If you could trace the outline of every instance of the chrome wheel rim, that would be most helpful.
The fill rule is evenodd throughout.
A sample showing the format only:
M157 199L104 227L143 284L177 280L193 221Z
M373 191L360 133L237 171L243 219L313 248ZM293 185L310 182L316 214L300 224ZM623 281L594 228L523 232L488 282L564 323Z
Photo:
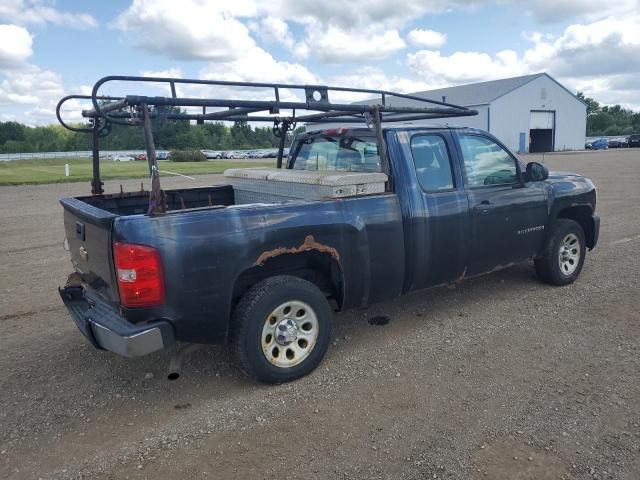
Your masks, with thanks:
M579 264L581 252L581 247L577 235L569 232L564 238L560 244L558 259L561 273L565 276L570 276L575 272Z
M268 361L275 366L281 368L290 368L299 364L308 358L316 344L319 334L319 324L315 312L307 303L296 300L292 300L283 303L277 307L266 317L262 331L261 344L263 353Z

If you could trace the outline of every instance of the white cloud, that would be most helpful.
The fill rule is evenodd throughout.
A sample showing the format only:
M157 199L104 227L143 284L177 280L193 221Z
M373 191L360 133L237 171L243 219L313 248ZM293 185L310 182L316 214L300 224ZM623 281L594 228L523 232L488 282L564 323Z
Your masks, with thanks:
M432 88L436 88L440 85L431 85L423 81L408 78L396 75L389 75L379 68L371 67L364 67L364 68L328 78L326 83L330 85L357 88L383 90L392 91L400 93L410 93L427 90ZM370 99L373 95L345 92L331 92L330 100L333 102L350 102Z
M629 106L638 104L640 96L640 16L636 14L637 0L611 0L604 9L598 0L559 0L555 2L532 0L525 5L514 0L408 0L401 4L391 0L325 0L321 3L314 0L193 0L131 0L130 5L116 19L112 26L122 32L122 41L154 54L175 59L207 62L197 75L185 69L184 75L230 80L293 83L321 83L409 92L546 71L573 90L579 89L605 103L619 102ZM90 27L97 23L87 14L60 11L53 0L0 0L0 17L13 24L0 27L0 105L36 105L25 118L44 119L65 89L59 74L30 65L34 38L22 25L62 24ZM529 43L523 50L483 51L479 40L469 51L447 52L440 50L447 40L445 33L424 29L423 16L453 10L472 10L496 4L504 8L525 10L538 24L532 32L521 34ZM170 68L164 61L140 72L144 75L183 77L182 69ZM575 24L554 35L546 33L544 23L571 20ZM231 96L229 89L182 89L185 94ZM373 68L376 61L391 58L400 66L397 70ZM268 50L275 45L287 47L282 57L276 58ZM268 94L247 90L240 94L245 98L265 98ZM406 56L401 55L408 43L421 49ZM38 81L50 85L40 94ZM327 62L342 67L324 67ZM29 85L28 74L34 77Z
M618 103L631 108L638 108L640 95L640 15L616 16L586 24L570 25L558 38L541 37L533 38L534 46L524 53L523 62L533 70L546 70L575 91L579 90L603 103L609 104Z
M531 0L524 2L517 0L406 0L400 3L394 0L325 0L321 2L314 0L272 0L259 3L258 9L276 17L302 23L317 22L325 26L332 25L345 29L357 29L361 30L371 27L400 28L408 22L429 14L437 14L454 10L473 10L489 5L509 6L529 14L539 23L554 23L577 17L585 18L591 21L611 15L634 11L637 7L637 0L610 0L604 9L601 0L556 0L552 2L545 0Z
M292 84L319 84L318 78L304 66L299 64L276 60L271 54L258 47L249 50L242 58L230 62L220 63L210 63L200 71L198 78L216 80L244 82L281 83ZM214 86L185 86L186 94L200 97L231 98L249 100L274 100L274 88L253 88ZM280 89L280 100L285 101L303 101L304 93L298 90ZM287 110L280 113L284 115L291 114ZM259 115L265 115L264 111ZM216 110L212 108L207 111Z
M502 51L493 56L486 53L476 52L456 52L449 56L443 55L438 51L424 50L408 55L408 64L413 73L423 80L431 84L448 85L481 81L516 76L528 73L528 68L518 57L516 52L509 50Z
M626 108L629 108L635 111L640 111L640 83L636 74L628 74L626 75L612 75L604 77L594 77L575 79L566 79L565 84L571 87L573 91L580 91L604 104L610 105L619 104Z
M3 78L0 82L0 105L20 104L25 105L34 105L39 103L50 107L56 104L59 99L63 96L64 90L60 75L48 70L44 70L32 65L30 65L22 69L13 71L6 71Z
M236 2L224 1L206 1L186 0L178 2L170 0L134 0L131 6L118 17L115 26L125 33L125 41L141 48L149 52L163 55L178 59L228 61L241 57L244 53L254 47L255 43L246 25L232 15L251 15L256 14L252 2L240 0Z
M478 3L485 3L481 0L406 0L400 3L394 0L326 0L322 1L312 0L272 0L260 3L260 9L274 16L305 24L314 22L320 24L324 27L333 26L345 30L358 30L365 31L370 28L398 28L402 26L409 20L414 19L426 13L433 13L442 12L451 7L472 5Z
M267 16L257 23L251 25L252 29L256 31L262 40L268 43L276 43L281 44L289 48L292 48L294 43L294 39L289 29L288 23L278 17Z
M4 19L17 24L43 24L50 23L67 27L78 28L82 29L95 27L99 24L91 15L84 13L77 13L61 11L55 8L54 2L50 2L39 0L2 0L0 7L0 19Z
M602 0L554 0L552 3L547 0L536 0L527 2L525 7L538 23L555 23L578 17L592 21L606 17L614 17L625 13L634 12L638 7L637 0L610 0L604 6ZM513 0L509 0L519 8L521 3Z
M406 44L395 29L384 31L349 31L330 25L325 31L318 25L307 28L308 35L305 42L308 46L308 53L323 63L344 63L356 60L363 62L367 62L386 58L405 48Z
M640 15L628 14L594 21L590 23L570 25L557 37L539 32L522 35L534 44L519 55L514 51L506 50L493 55L484 52L464 51L446 55L434 50L423 50L407 56L407 64L415 76L430 84L454 85L547 71L572 91L580 90L606 104L620 103L625 106L636 108L640 103L640 27Z
M258 47L254 47L245 53L242 57L230 62L210 64L199 73L202 78L235 81L244 81L282 83L309 84L317 82L316 76L304 66L299 64L276 60L270 53Z
M14 25L0 25L0 67L5 68L20 66L25 63L32 54L32 36L25 28Z
M611 18L584 25L579 24L567 27L561 36L554 40L540 40L530 49L525 52L524 61L534 69L547 68L559 76L578 77L592 75L604 75L614 73L640 73L640 15L634 15L621 18Z
M295 44L292 51L294 58L299 59L306 59L309 57L310 53L310 49L309 45L305 42L300 42L296 44Z
M30 124L43 122L50 123L55 119L55 105L64 94L64 90L61 76L49 70L42 69L28 62L32 54L32 36L28 30L23 27L15 25L0 25L0 107L13 107L32 108L15 118ZM9 118L4 113L3 118ZM46 111L52 115L45 115Z
M429 48L432 49L441 47L446 43L447 37L445 34L432 30L414 29L407 34L407 40L412 44L416 46Z

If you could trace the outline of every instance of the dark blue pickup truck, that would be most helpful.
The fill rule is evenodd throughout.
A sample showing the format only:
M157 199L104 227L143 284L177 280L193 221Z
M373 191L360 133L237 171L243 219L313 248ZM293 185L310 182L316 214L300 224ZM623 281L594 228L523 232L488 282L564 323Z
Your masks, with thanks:
M599 231L595 187L590 180L574 173L549 172L541 163L524 164L493 136L477 129L441 127L320 129L296 136L282 169L237 169L227 173L228 185L162 191L153 198L164 206L161 214L149 214L149 191L63 199L65 230L75 272L60 293L79 329L95 347L127 356L145 355L177 342L204 344L234 343L242 370L257 380L274 383L285 382L309 373L320 363L329 345L333 312L362 307L421 289L448 284L531 260L541 281L560 286L574 282L582 270L587 250L596 247Z

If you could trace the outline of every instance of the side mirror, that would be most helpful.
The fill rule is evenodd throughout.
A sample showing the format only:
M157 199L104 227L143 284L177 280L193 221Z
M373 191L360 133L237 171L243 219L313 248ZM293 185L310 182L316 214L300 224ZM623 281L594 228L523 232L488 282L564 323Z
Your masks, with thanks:
M548 168L544 165L540 163L536 162L531 162L526 165L525 181L543 181L549 178L549 172Z

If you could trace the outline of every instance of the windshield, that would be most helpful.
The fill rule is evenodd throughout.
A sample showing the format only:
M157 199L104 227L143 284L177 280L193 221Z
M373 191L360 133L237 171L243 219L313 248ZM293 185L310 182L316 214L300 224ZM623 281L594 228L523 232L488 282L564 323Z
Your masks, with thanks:
M380 172L380 159L375 136L338 136L320 135L318 136L308 137L295 141L290 150L291 154L290 165L292 169L314 171L319 170L329 171L374 172Z

